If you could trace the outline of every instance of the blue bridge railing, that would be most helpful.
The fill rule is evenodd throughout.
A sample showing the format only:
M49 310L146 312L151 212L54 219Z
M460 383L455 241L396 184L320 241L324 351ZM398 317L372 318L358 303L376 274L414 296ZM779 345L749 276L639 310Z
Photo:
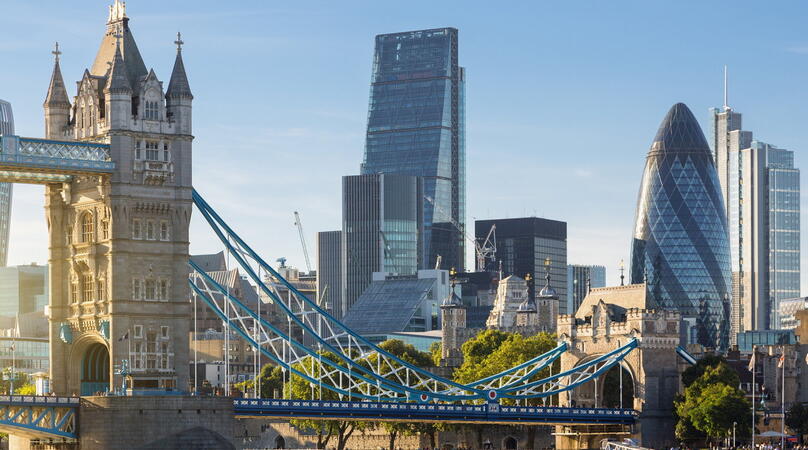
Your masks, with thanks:
M64 141L27 138L11 135L1 135L0 140L0 171L4 172L3 178L8 178L12 181L30 182L63 181L73 174L96 173L112 173L116 167L111 158L109 145L97 143L72 141Z
M71 441L77 439L77 418L80 401L79 397L30 396L16 395L10 396L0 396L0 431L35 438L60 438L65 441Z
M463 405L423 403L366 402L271 399L234 399L234 412L237 417L294 418L326 420L352 420L444 422L463 423L465 422L503 424L525 423L536 424L615 424L632 425L636 420L638 412L631 409L579 408L544 406L503 406L493 403L477 405Z

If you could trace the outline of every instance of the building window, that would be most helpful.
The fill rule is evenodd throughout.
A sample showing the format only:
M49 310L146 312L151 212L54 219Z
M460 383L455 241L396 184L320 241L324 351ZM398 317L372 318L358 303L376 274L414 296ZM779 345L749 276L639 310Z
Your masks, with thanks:
M133 239L142 239L142 228L141 221L138 219L133 219L132 231L132 235Z
M105 219L106 220L102 220L101 225L102 239L107 240L105 239L109 239L109 220Z
M135 325L134 328L134 338L142 338L143 336L143 329L142 325Z
M161 221L160 224L160 240L165 241L169 240L169 226L167 221Z
M169 335L169 327L167 326L161 326L161 338L166 339L168 339ZM164 346L166 345L165 343Z
M137 342L135 343L134 344L134 353L141 353L142 347L142 343L138 342Z
M155 141L146 141L146 160L153 161L159 161L159 143Z
M138 279L134 279L133 282L133 298L134 300L138 300L142 299L142 290L143 292L142 284L142 280Z
M154 240L155 238L155 222L150 220L146 222L146 239L149 240Z
M82 216L81 222L82 232L82 242L92 242L93 238L94 228L94 223L93 214L90 212L85 212Z
M83 292L82 301L87 302L93 300L94 288L94 283L91 275L87 272L82 274L82 280Z
M134 368L137 369L141 369L141 362L140 358L135 358L134 363Z
M106 298L105 293L105 288L103 280L99 280L97 283L97 300L100 301L105 301Z
M79 289L78 284L74 282L75 283L71 283L71 288L70 292L71 300L72 303L78 303L79 299Z
M168 299L168 280L160 280L159 287L159 296L160 300L167 301Z
M145 300L157 300L156 284L154 279L147 279L145 282Z
M156 101L151 101L147 100L145 103L145 120L159 120L159 103Z
M163 147L163 160L164 162L168 162L169 160L169 146L166 142Z

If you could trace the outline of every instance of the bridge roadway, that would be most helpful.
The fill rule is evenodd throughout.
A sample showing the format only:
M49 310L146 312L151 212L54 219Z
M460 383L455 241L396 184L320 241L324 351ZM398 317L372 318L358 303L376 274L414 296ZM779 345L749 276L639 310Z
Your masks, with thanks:
M338 420L399 421L492 424L513 425L517 423L543 425L586 425L607 424L630 425L634 424L638 415L637 411L631 409L575 408L546 406L504 406L494 403L479 405L463 405L419 403L325 401L275 399L234 399L234 413L237 418L250 418Z
M63 442L74 442L78 437L77 421L80 398L76 397L6 395L0 397L0 431L31 438L40 438L53 439Z

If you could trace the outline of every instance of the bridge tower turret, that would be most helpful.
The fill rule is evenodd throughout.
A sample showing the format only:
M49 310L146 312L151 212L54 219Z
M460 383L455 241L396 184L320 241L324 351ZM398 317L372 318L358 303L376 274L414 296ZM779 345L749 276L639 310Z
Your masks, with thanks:
M66 90L60 67L60 58L61 52L57 41L53 53L55 57L54 67L45 101L43 105L45 112L45 137L48 139L64 139L70 116L70 111L71 105Z

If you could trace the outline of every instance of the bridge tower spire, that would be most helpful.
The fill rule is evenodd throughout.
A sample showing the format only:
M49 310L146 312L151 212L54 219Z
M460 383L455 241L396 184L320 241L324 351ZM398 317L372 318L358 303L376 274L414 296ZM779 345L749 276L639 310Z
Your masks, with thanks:
M69 121L71 104L68 97L60 67L60 56L62 53L59 49L59 45L56 41L54 51L52 51L55 60L52 74L45 101L43 105L45 112L45 136L49 139L63 139Z

